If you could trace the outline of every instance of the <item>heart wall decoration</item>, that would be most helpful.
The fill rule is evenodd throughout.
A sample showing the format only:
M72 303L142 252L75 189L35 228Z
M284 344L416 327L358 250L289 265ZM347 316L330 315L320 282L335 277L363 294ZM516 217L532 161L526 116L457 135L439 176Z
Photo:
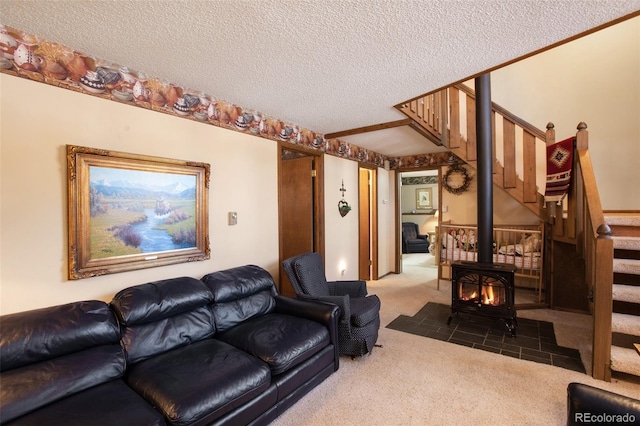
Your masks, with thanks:
M338 203L338 207L341 217L343 217L347 215L350 210L351 212L351 206L344 200L340 200Z
M338 190L343 193L342 194L342 198L338 203L338 209L341 216L342 217L346 216L351 209L351 207L348 203L344 198L344 192L345 194L346 190L344 187L344 180L342 180L341 188Z

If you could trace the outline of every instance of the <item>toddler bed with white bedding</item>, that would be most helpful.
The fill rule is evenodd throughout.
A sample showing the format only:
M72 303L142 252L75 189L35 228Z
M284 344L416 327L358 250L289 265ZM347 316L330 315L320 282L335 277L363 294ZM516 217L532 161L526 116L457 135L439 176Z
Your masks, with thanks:
M513 265L517 268L516 277L524 278L533 281L537 290L538 303L542 302L542 281L544 234L544 225L504 225L494 226L492 255L494 263L504 263ZM437 231L438 263L438 273L439 279L446 279L444 269L448 269L453 261L466 261L477 262L478 257L477 230L477 225L455 225L447 223L442 223Z

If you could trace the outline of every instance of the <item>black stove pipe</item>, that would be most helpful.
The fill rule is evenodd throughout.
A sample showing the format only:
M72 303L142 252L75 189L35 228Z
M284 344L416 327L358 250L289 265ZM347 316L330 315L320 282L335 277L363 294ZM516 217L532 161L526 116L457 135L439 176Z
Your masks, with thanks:
M477 168L477 225L478 263L493 264L493 189L492 175L493 173L492 142L491 97L490 75L488 73L475 78L476 106Z

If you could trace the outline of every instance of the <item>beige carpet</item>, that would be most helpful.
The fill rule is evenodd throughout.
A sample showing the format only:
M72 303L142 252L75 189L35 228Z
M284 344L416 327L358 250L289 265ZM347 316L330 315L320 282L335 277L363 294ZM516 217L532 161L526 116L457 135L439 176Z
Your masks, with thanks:
M640 399L640 384L616 380L610 383L595 380L588 375L560 368L504 356L389 329L385 326L400 314L412 316L428 302L450 303L450 282L441 280L440 291L436 290L437 269L431 254L405 255L403 274L389 276L368 284L369 292L378 294L382 301L381 324L378 342L384 348L375 348L372 354L355 360L341 357L340 369L279 417L272 425L280 426L323 425L542 425L566 425L566 386L571 381L582 382ZM554 322L558 344L579 349L588 372L590 372L590 316L547 310L520 310L517 316Z

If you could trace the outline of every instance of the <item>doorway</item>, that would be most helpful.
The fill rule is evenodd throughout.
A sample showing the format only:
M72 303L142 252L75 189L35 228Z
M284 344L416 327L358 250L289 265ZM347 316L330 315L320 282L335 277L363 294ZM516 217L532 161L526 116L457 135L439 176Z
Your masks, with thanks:
M418 170L399 170L397 174L397 196L398 220L397 227L398 237L397 258L396 269L401 272L408 266L420 265L430 267L436 267L435 245L436 241L436 229L439 225L441 219L440 214L442 195L440 181L440 168ZM422 246L419 250L403 250L403 236L402 229L405 222L414 223L417 227L419 234L427 236L429 243L425 251Z
M359 188L358 192L359 202L359 279L364 280L376 280L379 278L378 267L378 243L377 232L378 228L377 211L377 168L365 165L359 166Z
M306 149L302 147L290 147L279 143L278 182L279 192L278 196L279 214L279 264L279 291L282 295L292 297L296 296L292 286L282 266L283 261L293 256L307 252L318 252L324 257L324 221L322 212L324 211L323 194L323 157L314 150Z

